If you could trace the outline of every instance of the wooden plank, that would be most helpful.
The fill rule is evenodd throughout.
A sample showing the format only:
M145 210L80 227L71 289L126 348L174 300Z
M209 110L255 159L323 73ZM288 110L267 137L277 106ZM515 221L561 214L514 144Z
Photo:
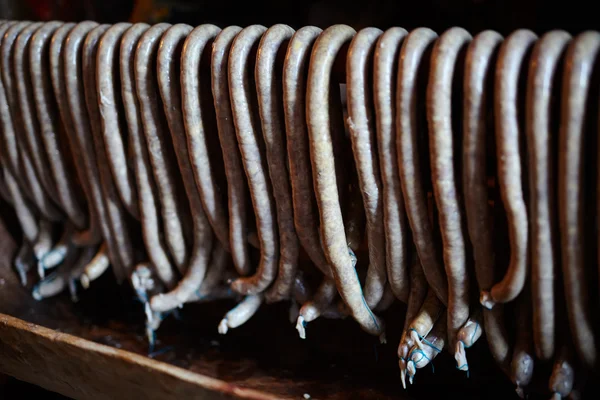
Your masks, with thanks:
M3 313L9 313L51 326L60 320L63 324L65 320L54 302L35 302L19 284L11 265L16 247L14 242L0 217L0 372L64 395L77 399L175 399L179 398L202 399L245 399L270 400L276 397L199 374L123 350L114 348L40 326Z
M207 377L135 354L95 343L33 324L27 323L7 315L0 314L0 371L20 379L76 399L100 400L105 399L130 399L134 398L147 399L229 399L233 398L263 400L270 400L276 397Z

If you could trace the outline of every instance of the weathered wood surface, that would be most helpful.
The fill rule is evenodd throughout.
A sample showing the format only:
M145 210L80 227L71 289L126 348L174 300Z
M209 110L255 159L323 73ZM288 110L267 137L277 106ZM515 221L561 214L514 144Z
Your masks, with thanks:
M0 315L0 370L20 379L76 399L207 399L226 399L237 398L263 400L273 399L277 397L233 385L125 351L98 344L36 325L5 315Z

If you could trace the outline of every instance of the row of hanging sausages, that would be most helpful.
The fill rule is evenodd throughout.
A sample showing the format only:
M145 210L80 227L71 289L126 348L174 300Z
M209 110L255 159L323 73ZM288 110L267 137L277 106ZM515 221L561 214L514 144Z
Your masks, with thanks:
M469 370L465 351L485 334L493 358L521 392L532 379L535 362L554 362L549 389L557 397L570 395L576 366L581 377L597 365L597 321L589 291L598 288L596 219L599 212L596 191L599 32L585 32L575 37L561 30L538 35L521 29L506 37L489 30L473 36L459 27L439 35L425 27L414 30L365 28L357 32L349 26L291 28L285 25L218 28L213 25L119 24L1 21L0 30L1 195L15 210L24 238L14 264L24 286L34 278L33 296L39 300L69 290L73 296L111 268L118 282L129 282L145 305L150 338L166 314L186 303L235 298L240 303L225 315L218 328L220 334L244 324L265 302L292 301L292 318L301 337L305 337L307 324L317 318L353 318L363 330L385 341L385 322L377 315L397 300L408 304L398 355L403 385L445 348L455 356L458 369ZM507 318L516 320L516 332L508 332ZM308 276L317 277L321 284L312 285Z

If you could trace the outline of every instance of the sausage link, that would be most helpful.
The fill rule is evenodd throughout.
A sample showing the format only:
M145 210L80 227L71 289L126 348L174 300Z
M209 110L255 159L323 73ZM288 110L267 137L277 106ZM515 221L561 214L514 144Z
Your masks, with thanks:
M481 292L481 304L488 308L492 308L498 302L506 303L515 299L523 289L527 275L528 255L528 217L523 191L524 176L520 151L520 145L523 135L522 128L519 123L517 113L519 92L518 87L522 64L528 62L528 54L535 43L537 36L529 30L518 30L509 36L504 42L501 47L496 69L494 113L495 119L496 152L498 180L503 203L508 219L511 258L508 270L502 281L496 284L488 291Z
M180 83L180 61L183 57L182 50L185 46L186 40L193 28L185 24L176 24L169 28L162 37L159 47L157 59L157 71L159 88L177 161L182 178L193 222L193 243L189 263L184 277L172 291L166 294L153 297L151 301L152 310L163 312L177 307L187 301L200 286L205 276L213 242L213 232L204 211L194 176L181 107L182 89ZM201 25L210 36L215 36L219 29L210 25Z
M279 51L291 38L294 33L293 29L287 25L279 24L268 29L262 37L259 44L255 70L255 77L258 99L258 107L269 172L276 209L280 248L278 275L269 291L265 295L266 302L275 302L289 298L298 266L299 244L294 225L292 197L287 166L288 162L286 155L285 126L283 115L281 73L277 64L277 55Z
M425 95L422 91L420 85L427 61L427 55L437 37L436 33L426 28L420 28L411 32L403 42L398 64L398 72L396 96L396 127L398 134L396 141L399 170L399 177L405 205L414 243L426 278L429 285L441 301L446 305L448 300L448 284L439 250L434 247L433 229L428 214L426 181L428 166L421 158L422 147L427 145L427 122L422 118L424 114L423 109L416 106L424 103Z
M129 136L129 147L131 151L136 181L143 238L146 250L153 269L160 280L168 289L175 286L175 275L162 234L159 214L160 208L156 186L153 177L147 147L142 128L140 105L136 95L135 64L131 56L134 52L141 37L149 28L148 24L138 23L129 28L123 36L120 46L120 64L121 94L123 101Z
M457 158L454 154L455 143L460 142L460 134L454 131L451 105L453 80L457 71L456 65L460 62L461 54L471 40L471 35L461 28L452 28L441 35L434 47L431 60L431 68L427 91L427 115L429 127L431 159L432 181L434 185L434 195L439 214L443 246L444 263L448 280L448 339L450 348L455 348L458 330L462 327L469 317L469 279L466 266L467 254L467 245L463 227L464 210L461 203L462 197L457 187L460 177L455 168Z
M133 25L129 23L117 23L109 28L104 34L98 46L97 55L97 73L98 103L102 124L102 137L108 162L115 187L123 205L126 209L135 219L139 220L140 214L133 168L127 164L126 133L126 126L122 110L122 102L120 90L121 84L119 69L120 46L124 33Z
M168 127L165 118L157 83L156 57L160 41L164 33L171 25L164 23L159 23L149 28L139 40L135 54L135 73L137 97L140 105L142 127L152 170L160 199L162 219L165 232L165 239L175 265L181 273L185 272L189 257L189 250L186 245L182 215L187 215L183 211L187 205L183 202L179 187L174 169L175 163L175 158L172 147L168 142Z
M242 28L235 26L231 26L222 30L213 43L211 59L211 85L217 124L217 128L227 182L227 188L229 223L229 243L236 271L242 276L249 275L251 267L247 242L247 226L246 207L248 191L247 183L244 179L244 172L239 148L236 135L229 95L228 68L229 54L233 41Z
M383 190L383 211L385 236L387 277L391 288L397 298L406 303L409 297L410 287L408 269L408 241L409 233L399 175L398 157L396 147L397 134L395 122L396 118L396 108L395 99L397 74L393 73L398 69L398 60L402 43L409 32L401 28L389 28L379 39L377 43L374 58L374 95L377 129L377 140L379 160Z
M256 45L266 30L262 25L252 25L241 31L236 37L231 48L228 65L230 97L237 139L256 217L257 228L260 244L260 262L255 275L245 278L240 278L232 283L232 289L241 294L256 294L265 290L274 280L277 270L279 244L276 220L276 210L272 187L269 178L264 142L261 137L259 121L257 119L255 103L250 76L253 62L250 58L252 47Z
M329 128L330 117L329 112L330 78L332 65L342 46L350 41L355 34L353 29L344 25L334 25L323 32L316 41L311 56L309 72L306 107L314 187L316 193L321 225L322 239L324 250L331 267L338 289L343 300L349 308L352 315L365 331L375 335L382 335L384 331L383 321L373 314L365 301L360 283L348 251L348 243L345 234L333 153L332 134Z
M559 219L561 239L562 268L568 317L576 350L583 363L588 367L592 367L596 364L597 354L596 338L589 300L585 268L586 264L584 257L584 226L586 222L584 212L585 199L584 188L585 148L588 140L585 129L585 122L588 111L586 104L589 96L590 76L596 67L600 46L600 34L593 32L584 32L579 35L569 44L565 58L562 92L562 111L561 115L558 162L559 166Z
M533 310L533 331L536 356L542 360L549 360L554 354L555 342L555 289L554 284L558 255L556 251L559 238L556 233L557 225L556 190L557 166L555 161L557 153L558 132L553 130L551 123L556 103L552 99L561 88L554 85L559 69L559 63L563 57L571 37L566 31L553 31L542 36L535 46L531 57L528 80L526 113L527 129L527 144L529 180L529 207L531 226L531 254Z

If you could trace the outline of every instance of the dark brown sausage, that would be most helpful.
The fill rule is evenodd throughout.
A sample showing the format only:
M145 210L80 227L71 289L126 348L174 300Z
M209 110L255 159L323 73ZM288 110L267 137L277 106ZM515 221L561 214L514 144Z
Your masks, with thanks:
M184 234L183 216L187 205L181 197L185 196L180 191L181 184L174 170L176 163L172 147L168 140L168 128L163 109L157 84L156 65L156 57L161 37L171 24L160 23L149 28L141 37L135 53L135 73L137 97L140 105L142 125L154 177L160 199L162 218L165 234L165 239L175 265L183 274L189 260L189 251Z
M180 281L175 289L164 295L160 294L152 298L151 303L153 310L163 312L177 307L187 301L200 286L205 276L213 245L213 233L209 222L205 214L199 192L196 185L184 124L182 110L180 76L180 61L188 49L186 45L186 39L193 28L185 24L176 24L169 28L161 38L157 58L157 68L158 84L170 132L170 136L175 153L190 209L193 222L193 243L189 263L184 278ZM204 31L207 37L215 37L219 30L215 25L202 25L196 29Z
M131 150L137 188L143 239L148 257L160 281L169 289L175 286L175 276L161 230L159 212L159 200L155 183L153 177L147 147L142 128L140 105L137 98L134 68L134 61L131 56L134 52L141 37L149 28L148 24L139 23L133 25L123 36L120 47L120 63L121 93L123 101L129 136L129 149Z
M559 70L559 63L563 56L571 36L565 31L552 31L541 37L534 47L529 70L526 107L528 168L529 174L529 207L531 226L531 253L533 312L533 331L536 356L542 360L548 360L553 356L555 347L555 275L559 256L556 252L559 238L557 234L556 183L557 176L556 149L558 137L558 129L553 129L552 118L555 102L551 100L561 90L554 83Z
M452 91L455 69L463 50L471 40L471 35L462 28L451 28L440 36L433 49L430 74L427 91L427 116L429 128L430 157L435 200L439 214L439 222L442 235L444 263L448 280L448 336L449 348L455 349L458 330L464 325L469 316L469 280L467 268L467 240L463 227L464 212L461 201L462 197L457 186L460 179L455 167L458 156L454 154L454 143L460 140L460 132L453 132L452 115Z
M432 226L428 216L427 191L425 183L429 179L426 174L427 164L421 158L421 147L427 144L427 123L421 118L424 108L425 96L419 83L427 62L426 56L437 37L436 33L426 28L418 28L410 33L403 43L398 66L398 74L396 96L396 124L398 135L396 140L400 182L408 218L413 238L426 279L432 289L443 303L447 305L448 297L448 284L439 250L435 248Z
M69 159L74 167L78 184L81 186L87 205L87 216L88 222L87 229L81 228L73 234L73 240L76 245L81 246L96 245L101 239L101 233L99 217L92 195L92 190L89 184L82 151L80 150L70 110L66 88L64 56L64 45L68 35L75 25L74 23L67 23L60 26L54 33L52 37L49 56L50 62L50 72L54 96L58 107L60 118L68 144L65 148L65 156L70 155Z
M280 250L278 275L269 291L265 294L265 299L269 302L281 301L290 297L291 292L298 265L299 245L294 225L292 198L288 168L282 98L281 71L277 62L277 55L279 51L291 38L294 33L293 29L287 25L277 24L268 29L262 37L259 44L255 70L255 77L262 132L264 140L270 179L275 202L279 236Z
M332 65L342 46L350 42L356 31L345 25L335 25L323 31L314 45L311 57L308 82L306 111L309 135L314 187L316 193L321 225L322 241L326 256L329 261L340 295L349 308L352 315L365 331L378 336L384 334L383 321L373 314L371 310L366 304L358 277L350 257L340 204L333 151L332 136L329 126L330 119L329 108L330 80Z
M263 26L253 25L246 28L239 33L233 42L229 56L229 85L232 108L238 143L242 156L242 160L248 183L255 213L261 253L260 263L254 276L238 279L232 283L232 289L242 294L255 294L264 291L274 280L277 270L279 244L276 221L276 210L272 187L268 174L268 169L264 145L260 131L260 124L256 114L258 110L253 107L255 103L253 89L250 78L253 62L250 57L252 47L257 44L266 30Z
M238 146L229 95L228 68L229 52L234 39L243 28L231 26L222 30L213 43L211 62L211 76L212 92L217 123L217 128L227 182L227 191L229 222L229 242L235 268L242 277L248 275L251 269L247 240L247 223L246 210L248 191L247 183L245 182L240 150Z
M126 127L122 110L121 94L119 90L121 86L119 70L120 46L123 35L132 25L128 23L117 23L108 29L100 41L97 53L97 69L98 103L102 124L103 141L105 145L107 158L114 183L123 205L132 216L139 220L139 201L138 201L133 168L127 163L128 151L126 147L127 138L126 133Z
M406 303L410 293L408 244L410 237L401 187L399 174L398 157L396 147L397 134L396 129L396 104L395 100L398 62L399 55L402 43L408 32L401 28L390 28L380 37L376 46L374 68L374 96L377 128L377 141L379 161L383 191L383 210L386 252L387 278L391 288L397 298Z

